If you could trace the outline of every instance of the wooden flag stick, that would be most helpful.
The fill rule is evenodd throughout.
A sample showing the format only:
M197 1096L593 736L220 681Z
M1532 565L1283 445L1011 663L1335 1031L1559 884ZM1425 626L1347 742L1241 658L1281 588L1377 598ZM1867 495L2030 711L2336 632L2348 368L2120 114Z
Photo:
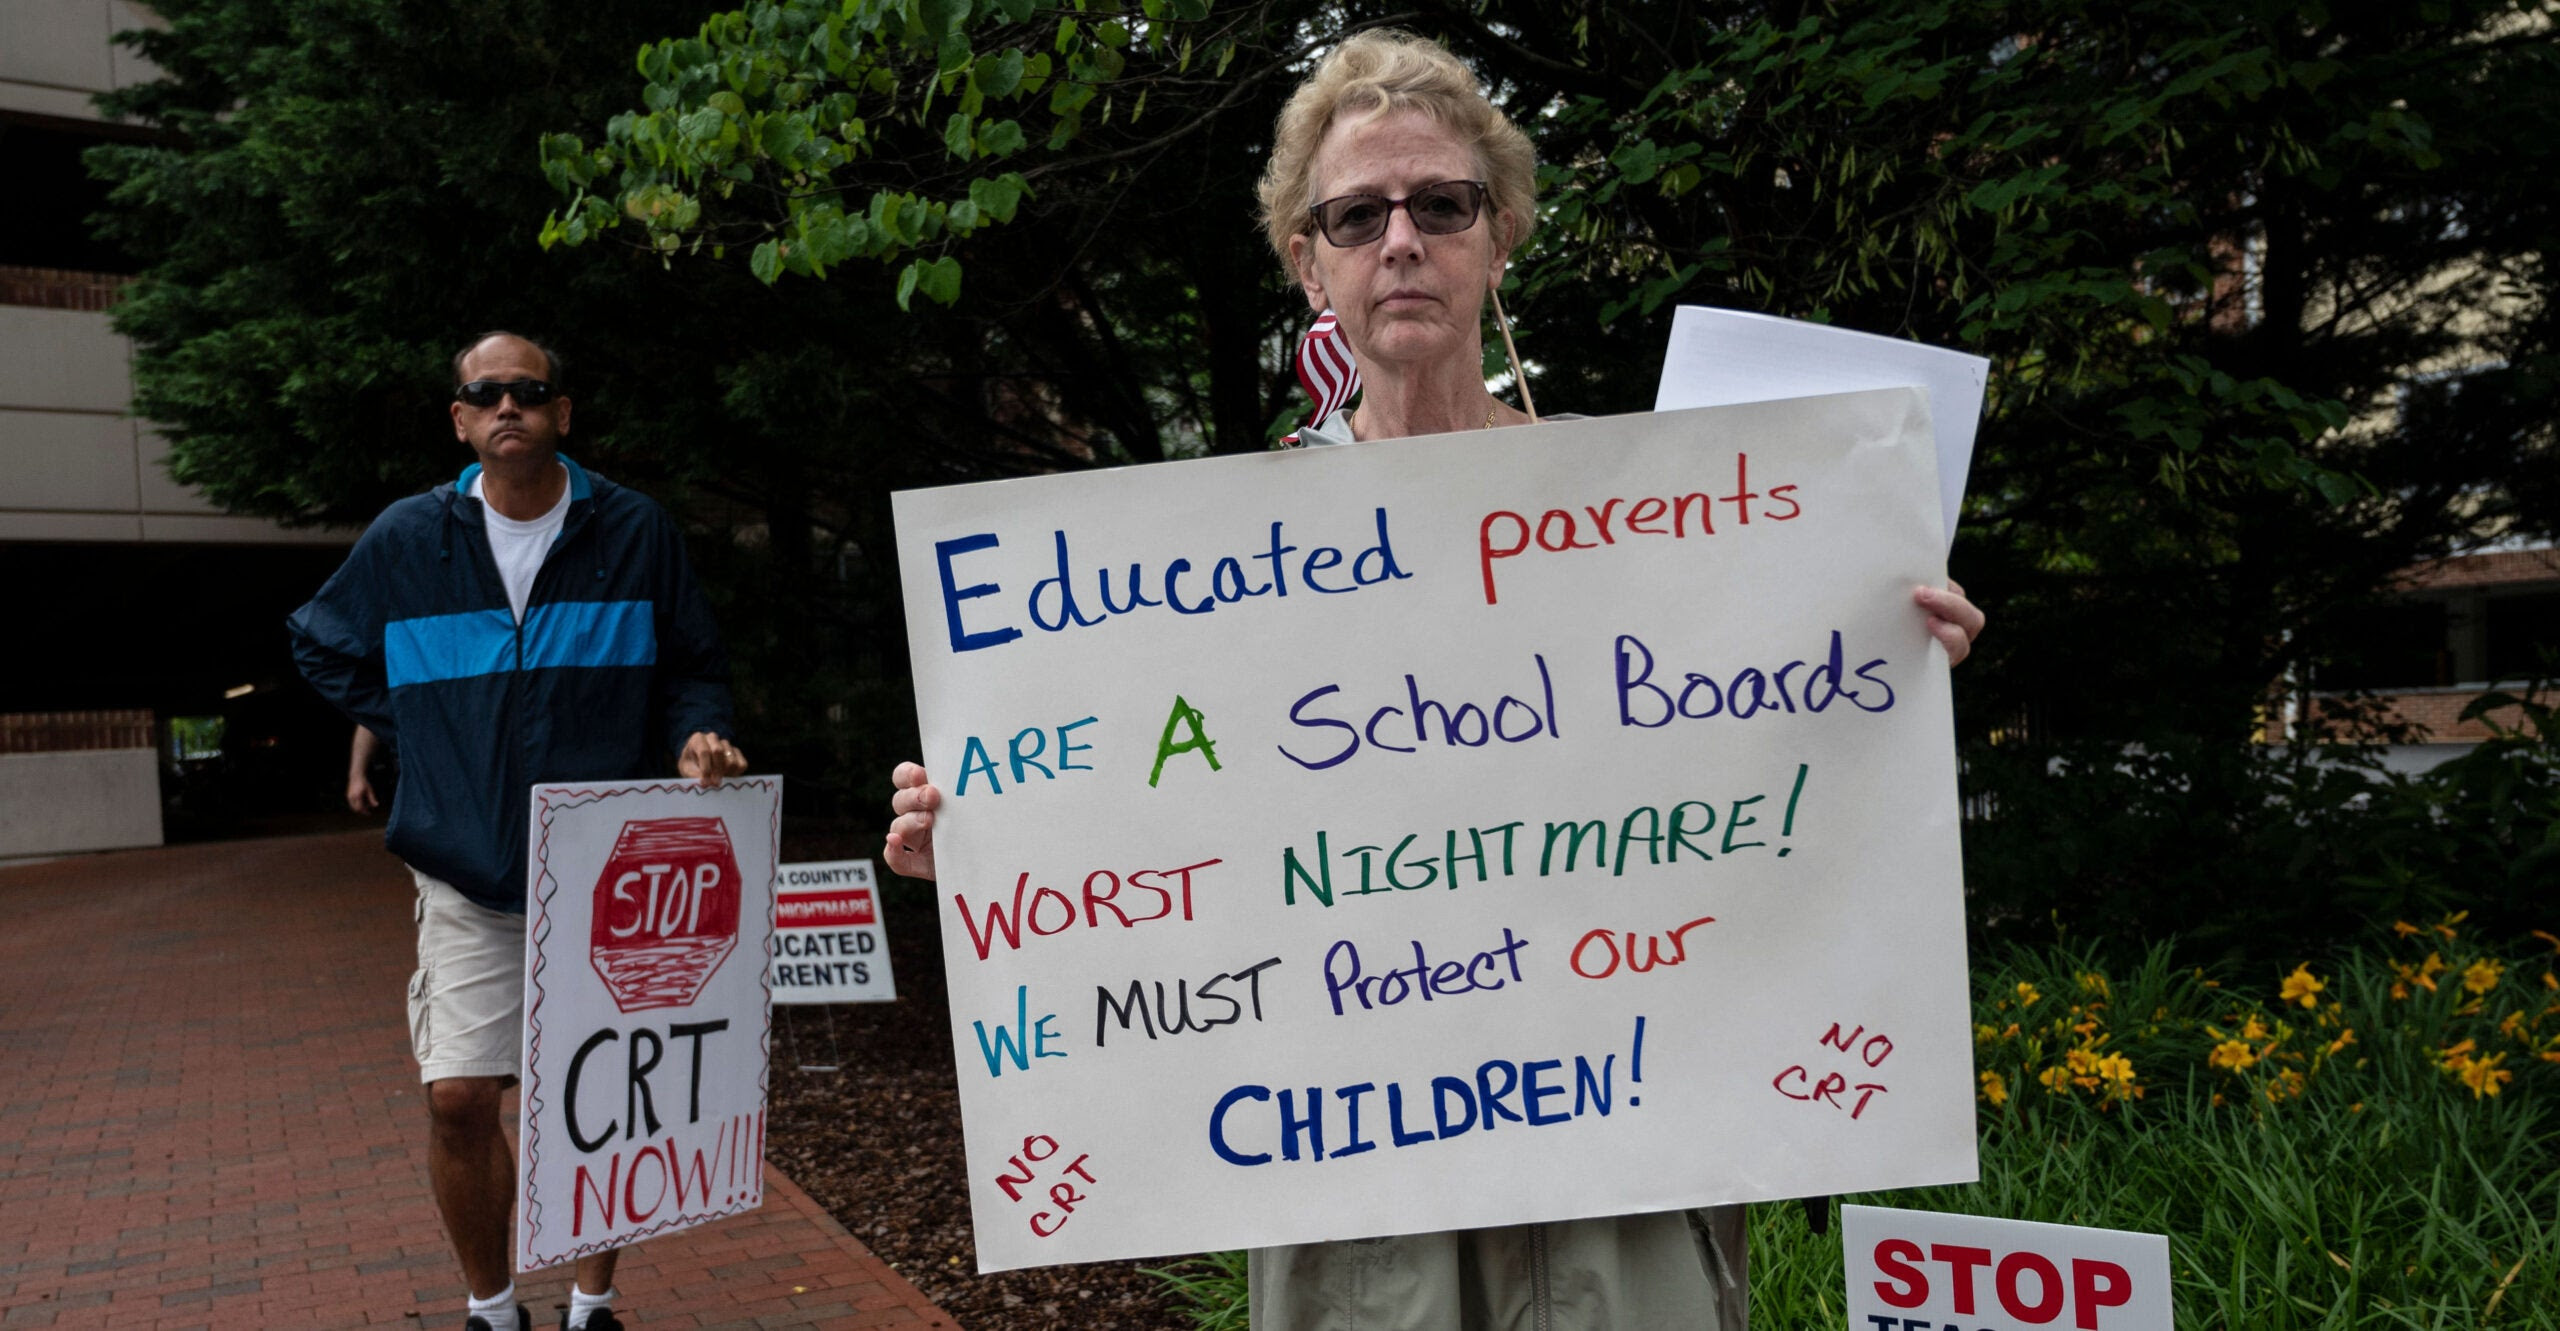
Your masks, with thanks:
M1538 414L1534 406L1526 376L1516 351L1507 317L1503 309L1497 288L1488 288L1507 354L1522 399L1523 409L1530 415L1533 424L1539 423Z

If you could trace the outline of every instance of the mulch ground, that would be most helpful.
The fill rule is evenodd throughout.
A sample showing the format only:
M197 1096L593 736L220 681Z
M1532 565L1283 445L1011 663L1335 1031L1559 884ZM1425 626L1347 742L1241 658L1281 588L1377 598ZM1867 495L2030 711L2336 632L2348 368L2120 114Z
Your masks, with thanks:
M898 1002L776 1009L767 1157L874 1252L969 1330L1190 1331L1194 1322L1175 1308L1162 1283L1139 1269L1167 1262L1101 1263L978 1274L969 1218L962 1131L936 905L927 887L900 884L882 893ZM786 859L794 862L877 856L877 835L842 839L786 832ZM801 1071L832 1064L838 1071Z

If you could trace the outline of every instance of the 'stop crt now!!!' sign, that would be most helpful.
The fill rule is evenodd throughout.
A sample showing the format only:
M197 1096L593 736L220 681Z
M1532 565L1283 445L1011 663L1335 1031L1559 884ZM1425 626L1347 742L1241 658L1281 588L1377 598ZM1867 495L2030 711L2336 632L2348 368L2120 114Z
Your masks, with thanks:
M741 901L738 864L722 821L714 816L632 820L624 824L595 884L590 944L591 962L622 1013L690 1005L737 944Z

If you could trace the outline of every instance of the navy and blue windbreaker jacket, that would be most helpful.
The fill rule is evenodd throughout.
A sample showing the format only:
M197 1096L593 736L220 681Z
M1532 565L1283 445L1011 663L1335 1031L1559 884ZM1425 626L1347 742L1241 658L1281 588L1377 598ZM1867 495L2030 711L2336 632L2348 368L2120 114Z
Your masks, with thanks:
M672 520L653 500L562 460L569 475L570 509L531 587L524 622L517 625L486 537L482 502L470 497L476 462L454 483L395 503L375 521L317 595L288 619L296 660L309 682L343 713L395 743L401 769L385 839L390 851L486 907L520 914L525 909L530 787L536 783L621 780L665 774L687 738L697 730L733 736L725 654Z

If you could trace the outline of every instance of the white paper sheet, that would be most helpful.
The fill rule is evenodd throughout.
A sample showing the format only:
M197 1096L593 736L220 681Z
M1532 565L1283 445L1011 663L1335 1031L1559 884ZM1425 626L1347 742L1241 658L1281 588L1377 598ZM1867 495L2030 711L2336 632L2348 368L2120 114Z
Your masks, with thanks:
M1682 306L1676 310L1654 409L1658 411L1764 401L1885 387L1919 386L1929 393L1946 538L1951 549L1986 391L1988 359L1966 353L1820 324L1712 307Z

